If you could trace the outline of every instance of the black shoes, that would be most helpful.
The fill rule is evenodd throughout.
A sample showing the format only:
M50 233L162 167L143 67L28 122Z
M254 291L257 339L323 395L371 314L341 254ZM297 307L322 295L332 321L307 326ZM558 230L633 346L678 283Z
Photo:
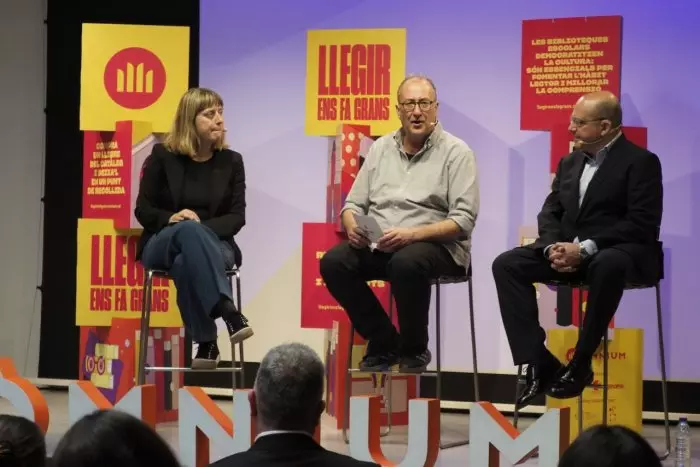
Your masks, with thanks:
M237 312L228 316L224 316L223 319L229 333L231 344L237 344L253 336L254 333L252 328L248 324L247 318L241 313Z
M193 357L191 368L194 370L209 370L216 369L220 358L220 353L216 341L212 341L210 342L202 342L198 344L197 352L194 358Z
M243 314L238 311L232 301L223 295L210 315L214 319L221 317L226 325L230 338L232 344L237 344L253 336L254 334L253 329L249 326L247 318Z
M383 372L388 371L394 366L399 364L399 371L409 373L421 373L425 371L432 358L431 352L427 349L418 354L400 356L398 350L373 352L372 346L368 344L368 351L359 364L360 371L367 372Z
M557 358L547 352L541 363L528 365L526 372L526 386L519 396L516 402L518 408L522 408L528 405L534 399L538 396L546 393L556 381L563 367Z
M400 359L397 352L391 351L390 352L372 353L367 353L362 359L359 365L360 371L367 372L379 372L388 371L395 365L399 363Z
M400 361L400 365L399 369L401 372L414 373L421 373L425 371L432 358L431 351L427 349L420 353L420 354L408 356L403 356Z
M582 394L582 393L587 386L591 385L594 379L594 375L590 360L577 358L576 355L566 367L554 383L548 392L548 396L559 399L566 399L576 397Z

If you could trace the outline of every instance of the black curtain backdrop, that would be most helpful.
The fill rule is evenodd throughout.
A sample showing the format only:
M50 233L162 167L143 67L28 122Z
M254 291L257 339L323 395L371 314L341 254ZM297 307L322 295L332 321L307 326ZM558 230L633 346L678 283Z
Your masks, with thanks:
M48 0L46 146L44 211L44 235L39 378L77 379L79 360L79 328L75 325L76 261L77 220L81 216L82 164L82 133L79 128L81 50L81 23L103 23L190 26L190 55L189 86L198 86L199 58L199 0L179 0L175 1L155 0L85 1Z

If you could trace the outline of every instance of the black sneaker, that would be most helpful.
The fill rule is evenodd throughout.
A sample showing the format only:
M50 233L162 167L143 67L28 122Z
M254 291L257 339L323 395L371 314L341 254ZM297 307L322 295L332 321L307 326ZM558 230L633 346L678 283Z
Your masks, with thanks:
M409 356L405 356L401 358L400 367L401 372L417 373L421 373L425 371L432 358L430 350L426 348L426 350L417 355Z
M248 324L247 318L241 312L235 312L224 316L223 320L226 326L230 336L230 340L232 344L237 344L253 336L254 333L252 328Z
M195 370L209 370L217 368L220 357L219 350L216 341L209 342L205 342L199 343L196 355L193 357L191 368Z
M397 352L383 352L385 353L369 354L364 356L359 365L360 371L367 372L376 372L389 371L391 367L399 363L399 358Z

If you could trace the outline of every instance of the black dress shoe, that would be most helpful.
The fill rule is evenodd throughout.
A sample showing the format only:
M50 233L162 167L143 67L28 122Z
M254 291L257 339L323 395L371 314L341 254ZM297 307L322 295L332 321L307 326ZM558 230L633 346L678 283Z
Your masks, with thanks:
M563 367L559 361L555 357L551 356L546 363L534 364L528 365L526 372L526 385L516 402L519 409L525 407L534 399L538 396L545 393L556 380L557 376Z
M548 392L549 396L559 399L566 399L576 397L582 394L585 388L593 383L594 377L590 360L583 360L574 358L566 367L560 377L554 383Z

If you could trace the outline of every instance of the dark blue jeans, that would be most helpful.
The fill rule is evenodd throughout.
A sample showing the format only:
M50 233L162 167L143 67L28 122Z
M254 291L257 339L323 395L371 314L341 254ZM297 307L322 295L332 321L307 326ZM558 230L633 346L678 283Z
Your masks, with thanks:
M217 337L217 329L215 319L211 317L211 312L223 295L233 301L231 286L225 272L226 268L233 267L235 260L234 250L228 242L220 240L211 229L195 221L182 221L168 226L152 237L144 247L141 262L145 268L167 270L173 279L177 292L177 303L185 326L195 342L204 342L215 341Z

